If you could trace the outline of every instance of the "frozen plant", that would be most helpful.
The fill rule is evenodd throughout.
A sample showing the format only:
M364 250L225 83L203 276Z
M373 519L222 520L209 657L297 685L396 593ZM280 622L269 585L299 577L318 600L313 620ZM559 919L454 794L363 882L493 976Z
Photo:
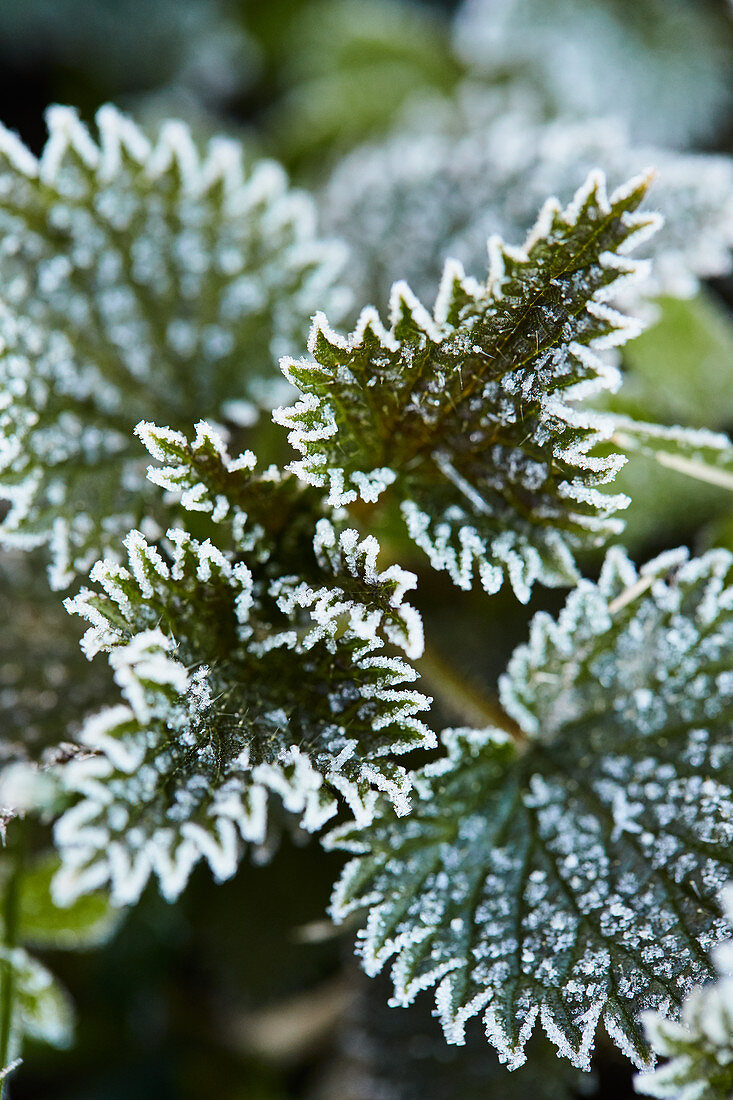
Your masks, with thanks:
M234 878L245 858L278 860L283 836L320 835L330 853L352 853L332 896L331 917L361 926L357 950L370 976L389 963L397 1006L432 986L446 1041L460 1047L471 1018L483 1018L493 1080L524 1062L532 1032L541 1028L566 1062L546 1094L560 1098L588 1068L600 1025L638 1067L653 1059L638 1013L645 1009L673 1013L709 972L708 951L731 933L716 899L733 872L732 556L727 549L667 550L638 569L620 546L610 548L594 582L595 554L622 533L627 497L612 488L628 453L639 449L722 489L733 485L733 447L725 435L641 422L598 410L600 397L623 381L606 353L636 336L643 323L621 307L649 264L640 258L662 220L648 204L649 171L608 182L594 167L571 196L544 197L535 220L512 243L492 232L487 276L447 257L429 310L404 280L393 285L387 319L366 302L351 334L336 328L348 304L339 269L343 248L316 237L311 201L290 191L277 165L250 164L237 142L214 140L203 153L183 125L168 122L152 140L118 111L103 109L94 135L67 109L50 113L50 139L39 160L6 132L0 176L0 491L9 504L1 526L4 602L15 592L20 609L5 637L2 690L14 716L0 770L0 824L7 836L0 860L0 1065L8 1076L28 1037L64 1045L72 1034L69 1000L31 949L99 943L114 931L117 913L154 888L174 903L200 863L220 882ZM541 586L571 589L558 616L538 611L500 678L497 700L471 694L461 664L483 656L461 617L466 599L500 636L491 598L505 584L515 619ZM464 634L454 670L444 671L433 650L438 627ZM538 1063L515 1080L541 1080L549 1047L537 1036ZM28 687L34 661L47 679ZM451 707L462 723L439 730ZM270 411L283 384L288 401Z
M648 1039L654 1051L668 1061L653 1071L638 1075L635 1083L637 1092L646 1096L679 1100L725 1100L733 1089L733 961L731 941L726 941L715 950L717 978L715 982L693 989L683 1003L680 1022L673 1021L656 1012L647 1013L643 1020ZM722 901L724 910L729 920L733 914L733 894L729 885L723 892Z
M0 482L11 507L3 522L4 542L26 547L50 542L52 586L66 587L149 509L144 463L132 433L137 422L154 417L185 429L204 409L213 417L252 420L259 405L276 402L277 379L270 377L273 359L298 347L299 335L311 314L327 300L340 314L345 294L334 284L344 256L341 246L317 239L312 201L304 194L289 190L282 168L269 160L250 164L239 141L215 138L201 154L184 123L164 123L152 142L133 122L109 106L99 110L95 138L70 109L56 107L48 112L49 139L38 160L10 132L0 130L0 279L4 287L0 309Z

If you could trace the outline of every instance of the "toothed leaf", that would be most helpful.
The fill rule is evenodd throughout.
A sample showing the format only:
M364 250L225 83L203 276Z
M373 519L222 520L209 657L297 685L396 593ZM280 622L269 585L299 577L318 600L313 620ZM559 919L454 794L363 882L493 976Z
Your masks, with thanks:
M402 600L406 592L416 587L417 576L395 564L379 573L377 566L379 544L372 535L359 540L358 532L322 513L319 495L290 476L282 476L273 466L262 475L255 475L256 458L251 451L232 459L220 431L202 420L196 427L196 437L190 443L184 434L150 424L140 424L136 430L147 449L162 466L149 466L148 478L177 497L186 511L207 513L215 524L217 545L252 553L259 559L273 553L283 567L293 571L304 581L301 592L311 584L311 601L329 595L328 585L319 589L319 581L325 577L338 582L341 599L347 597L370 609L367 621L372 621L376 610L380 615L385 637L412 658L419 658L423 649L423 626L418 612Z
M128 119L106 106L97 115L98 136L92 136L70 109L52 108L48 116L50 137L39 161L8 131L0 131L0 279L4 288L0 319L0 493L12 503L1 530L5 541L25 546L50 543L54 586L65 587L149 510L141 450L131 434L138 420L158 417L181 427L205 413L220 418L242 414L227 403L239 399L268 404L277 385L276 357L298 346L313 309L330 299L338 312L341 295L332 285L340 263L340 248L315 239L313 208L306 196L288 190L282 169L270 161L248 166L239 142L215 138L201 154L184 123L166 122L152 142Z
M225 531L232 518L238 550L225 553L179 529L168 531L168 549L159 550L134 531L126 538L127 566L99 562L91 574L103 592L86 590L68 605L93 623L83 641L88 655L105 648L126 702L87 720L79 740L99 754L65 768L65 786L78 801L57 823L55 837L64 865L55 882L61 901L108 883L117 904L135 901L152 872L168 898L178 895L194 864L203 856L219 880L234 874L244 840L264 849L274 843L276 831L269 827L267 805L273 794L302 827L313 832L335 814L341 796L359 821L370 819L377 791L385 792L401 814L408 809L409 776L392 757L435 740L416 715L428 705L423 696L405 687L417 674L400 658L384 653L385 642L397 643L416 656L422 648L421 620L402 600L415 578L395 568L377 572L375 539L359 542L355 531L338 531L323 517L305 545L302 522L279 510L276 483L268 520L246 527L242 501L260 502L268 478L246 490L239 479L240 501L221 522ZM253 478L245 461L234 471L219 439L218 460L211 454L213 431L200 429L201 447L191 447L192 463L208 450L215 476ZM185 438L157 431L158 445L184 452ZM298 485L290 478L291 512L297 511Z
M655 1070L636 1076L634 1089L642 1095L675 1100L727 1100L733 1092L733 952L733 941L729 940L718 947L714 953L718 979L713 983L693 989L685 1000L679 1021L672 1020L659 1013L649 1012L644 1015L643 1023L647 1038L655 1053L668 1060ZM733 892L729 885L722 893L723 907L729 922L733 925Z
M722 550L688 562L684 552L668 552L638 571L621 551L609 552L599 583L581 582L556 622L542 612L533 619L529 643L516 649L500 686L503 704L520 729L520 744L498 729L446 731L442 737L448 756L417 773L412 814L399 822L387 808L369 828L343 827L332 834L329 845L357 852L334 892L333 911L337 920L354 911L370 911L359 949L370 974L392 960L396 1004L409 1004L420 989L437 985L436 1006L449 1042L461 1043L466 1020L483 1012L488 1038L511 1067L523 1063L525 1044L538 1020L561 1054L586 1068L598 1021L636 1064L646 1064L650 1056L636 1017L641 1009L678 1004L691 985L709 973L706 949L725 933L716 894L733 869L733 779L731 646L733 642L733 557Z
M485 286L466 278L458 264L448 263L435 312L431 317L403 283L393 287L390 328L386 331L373 309L365 310L354 333L345 340L330 329L324 317L316 318L310 341L311 359L285 362L285 374L305 395L295 406L275 411L275 420L291 428L290 439L303 456L292 468L313 485L330 488L330 502L375 501L386 489L400 501L409 532L437 569L446 569L456 584L470 589L475 569L487 591L496 591L507 573L519 598L527 601L534 580L563 585L575 579L574 549L600 543L619 526L613 515L628 500L600 492L596 486L612 479L623 460L619 454L600 458L588 452L608 434L608 422L572 404L618 382L616 372L604 365L593 350L624 341L635 326L603 303L618 279L633 273L636 265L618 255L632 246L631 238L650 229L655 218L634 213L648 182L639 178L607 199L602 176L594 173L569 207L561 211L550 201L521 251L490 241L492 267Z

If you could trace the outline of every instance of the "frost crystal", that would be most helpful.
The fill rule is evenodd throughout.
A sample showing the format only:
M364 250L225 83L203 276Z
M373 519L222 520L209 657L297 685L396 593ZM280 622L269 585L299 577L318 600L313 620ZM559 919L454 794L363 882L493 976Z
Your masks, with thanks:
M400 500L408 531L437 569L445 569L460 588L471 588L475 568L486 591L497 591L506 572L519 598L527 601L534 580L561 585L575 579L574 548L599 544L620 525L611 515L629 502L625 497L602 494L595 486L611 480L624 460L621 455L591 456L591 449L610 434L611 421L574 407L573 402L619 384L618 374L600 359L596 351L624 342L637 326L606 303L619 281L631 278L639 266L624 255L657 225L656 216L634 213L649 180L639 177L607 197L603 175L593 172L565 210L549 199L521 250L490 239L490 270L486 284L467 278L458 262L447 262L435 310L431 316L403 282L393 286L388 330L372 308L365 309L352 336L341 338L318 314L310 338L311 359L284 361L283 370L305 396L295 406L274 412L276 421L291 428L290 440L304 457L291 468L313 486L328 487L330 503L373 502L382 494Z
M209 425L201 425L193 446L172 431L147 426L143 434L154 453L197 463L207 453L210 479L231 482L212 495L225 550L173 528L159 550L134 530L126 539L127 565L99 562L91 573L103 593L86 590L67 605L92 623L82 644L89 656L105 648L126 702L87 720L79 740L98 755L70 763L64 772L66 788L78 799L56 825L56 842L65 864L55 883L61 901L109 882L117 904L135 901L152 872L169 899L180 893L195 862L204 857L220 880L234 874L244 840L258 846L272 845L273 831L268 824L268 799L273 793L306 830L316 831L335 813L341 796L359 821L370 820L377 791L384 792L401 814L408 810L409 777L390 757L435 740L416 715L428 705L425 697L405 687L417 674L400 658L383 653L385 641L399 645L412 657L422 652L422 629L418 614L402 600L415 577L395 567L377 570L377 542L321 518L313 531L300 513L303 491L291 477L282 482L255 478L246 455L234 462L220 448L218 473L212 454L221 443ZM160 478L181 484L170 465ZM202 511L204 490L188 499Z
M140 419L158 415L183 427L203 412L225 418L229 398L271 401L274 358L299 345L311 312L329 299L338 313L344 303L332 284L341 261L341 248L315 239L313 205L304 195L289 191L281 168L268 161L245 167L243 150L236 140L213 139L201 155L183 123L166 122L152 142L128 119L106 106L97 115L98 138L94 138L70 109L52 108L48 114L49 140L39 161L12 134L0 130L0 277L4 289L0 321L0 491L12 504L3 524L3 539L21 545L51 544L54 586L65 587L145 513L144 470L131 430Z
M590 170L600 166L614 185L651 166L658 172L649 200L665 221L645 251L654 264L633 287L634 294L690 296L697 291L699 279L721 275L730 270L733 241L733 162L722 156L684 155L653 147L633 147L622 124L605 118L582 121L564 116L548 123L533 104L467 89L459 103L428 123L419 114L420 129L404 127L388 139L363 146L339 162L321 196L324 225L353 246L349 269L350 282L362 299L381 302L393 280L407 278L419 298L430 298L446 257L458 258L471 275L484 270L486 239L496 233L506 240L522 240L547 193L567 202Z
M679 1023L655 1012L646 1012L643 1022L647 1037L654 1051L669 1060L654 1071L636 1076L635 1090L643 1095L674 1100L727 1100L733 1093L733 957L733 941L729 940L716 949L714 956L719 977L716 982L693 990L684 1001ZM722 904L729 922L733 925L733 888L728 885L722 893Z
M393 958L394 1004L409 1005L419 990L436 985L436 1006L449 1042L463 1043L465 1021L483 1012L488 1037L511 1068L524 1062L524 1045L538 1022L563 1055L587 1067L598 1021L636 1064L648 1064L649 1053L635 1019L640 1009L674 1006L709 970L706 950L726 932L716 898L733 865L733 679L729 670L733 636L733 557L722 550L688 562L685 551L669 552L637 571L622 551L608 554L598 585L581 581L556 622L543 612L533 619L529 643L516 649L501 684L502 702L522 732L519 744L499 729L445 731L446 756L416 774L413 812L401 822L386 808L369 828L345 826L331 834L329 846L357 852L336 888L332 911L339 921L353 911L370 910L359 948L370 974Z

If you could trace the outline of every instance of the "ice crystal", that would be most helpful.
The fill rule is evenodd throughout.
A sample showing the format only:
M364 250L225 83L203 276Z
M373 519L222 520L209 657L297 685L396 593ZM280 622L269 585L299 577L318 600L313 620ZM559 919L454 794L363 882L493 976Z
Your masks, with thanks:
M589 4L581 0L465 0L457 14L455 41L460 56L477 72L493 80L510 79L543 92L550 110L594 114L612 107L615 113L628 120L636 138L662 140L675 146L712 136L716 120L722 120L733 106L729 72L733 29L725 13L714 5L691 4L684 0L637 0L636 4L602 0Z
M321 196L324 225L354 246L349 268L350 282L362 299L381 302L394 278L406 278L420 298L431 296L446 257L456 257L472 275L484 270L487 237L497 233L507 240L521 240L533 223L538 208L548 193L567 201L591 169L600 166L614 185L652 165L658 173L649 200L665 221L646 249L653 266L634 286L634 294L691 296L697 289L699 279L721 275L730 270L733 239L733 162L722 156L680 154L658 148L633 146L622 123L605 118L580 121L568 116L547 122L533 103L467 89L460 101L426 122L421 111L418 128L405 125L387 139L362 146L343 159L332 174Z
M393 960L394 1003L407 1006L421 989L437 985L436 1005L448 1042L463 1043L465 1021L482 1012L488 1037L511 1067L523 1063L525 1043L538 1021L561 1053L583 1068L588 1062L597 1025L602 1020L613 1040L639 1065L650 1058L635 1017L640 1009L673 1006L710 971L706 950L726 932L716 897L733 866L733 749L730 738L733 698L730 656L733 636L733 557L723 550L689 561L685 551L668 552L638 571L621 550L610 551L597 584L581 581L556 621L542 612L533 618L529 642L516 650L501 683L502 702L522 733L519 743L501 729L449 730L442 735L447 756L417 773L412 815L400 822L386 809L367 830L347 825L331 834L329 845L357 852L336 888L332 911L339 921L354 911L370 910L359 948L369 974Z
M619 527L613 513L628 504L627 498L603 494L595 486L613 479L624 458L616 453L604 458L587 453L610 433L610 421L573 407L573 401L618 385L618 374L603 363L595 351L624 342L636 325L604 303L620 279L629 279L638 269L625 253L656 226L655 216L635 213L649 180L640 176L607 197L603 175L593 172L566 209L549 199L521 250L491 238L489 280L481 284L466 276L458 262L448 262L432 317L403 282L393 286L388 330L374 309L365 309L351 337L340 337L319 314L309 337L312 359L283 361L285 374L305 395L295 406L275 411L275 419L291 429L290 440L304 457L291 468L314 486L328 487L331 504L377 500L386 488L399 500L410 537L462 588L471 588L475 567L487 592L497 591L506 571L519 598L527 601L533 581L562 585L575 578L573 548L597 544Z
M322 518L309 527L298 516L303 490L291 477L280 483L270 471L258 481L247 458L231 461L211 426L201 425L193 445L172 431L145 426L144 436L155 453L201 466L206 452L210 478L231 481L212 497L226 552L179 529L169 530L166 545L154 547L136 530L126 538L127 565L99 562L91 576L102 592L87 590L68 604L92 623L82 644L89 656L105 648L125 701L86 721L79 738L96 756L71 762L64 770L66 788L77 801L59 820L54 834L65 865L56 881L57 897L64 900L107 882L117 903L134 902L151 874L156 874L166 897L176 897L194 865L203 856L219 880L234 874L243 840L260 847L270 843L267 806L272 793L306 830L317 830L336 812L340 796L361 822L370 819L377 791L386 792L400 814L408 810L409 775L390 757L435 740L416 715L428 705L423 696L405 686L417 677L406 661L383 652L388 641L417 657L423 647L419 615L403 601L415 578L397 567L377 570L377 542ZM205 492L187 492L189 504L201 511ZM181 485L171 466L163 469L161 480Z
M182 122L164 123L153 142L114 108L104 107L97 115L98 137L93 137L70 109L52 108L48 114L49 139L39 161L8 131L0 131L0 274L4 294L0 319L0 491L12 504L2 528L5 541L23 545L51 544L54 585L64 587L145 514L144 469L132 431L137 421L157 415L183 427L203 413L225 418L231 398L267 401L273 358L299 345L311 312L329 299L339 312L341 296L333 284L342 249L315 238L313 205L304 195L289 191L282 169L270 161L248 166L238 141L214 138L202 155Z
M635 1090L643 1095L674 1100L727 1100L733 1093L733 957L733 941L728 941L715 949L714 956L718 978L716 982L694 989L684 1001L680 1022L673 1021L658 1013L650 1012L643 1017L645 1032L654 1052L669 1060L656 1070L636 1076ZM728 885L722 893L722 903L729 923L733 924L733 889Z

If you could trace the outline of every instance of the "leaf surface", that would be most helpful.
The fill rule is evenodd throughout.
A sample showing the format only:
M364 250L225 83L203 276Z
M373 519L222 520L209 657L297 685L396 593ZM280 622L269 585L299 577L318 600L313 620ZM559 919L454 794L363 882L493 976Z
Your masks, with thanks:
M688 562L684 552L667 553L638 571L621 551L609 552L599 583L581 582L556 622L542 612L533 619L529 643L516 649L500 686L503 704L524 734L520 746L501 730L451 730L442 734L447 757L424 768L415 781L417 795L411 816L400 822L387 810L367 829L345 826L331 835L330 845L356 852L333 896L334 916L369 911L359 949L370 974L391 960L396 1003L407 1005L423 987L437 986L436 1006L449 1042L462 1043L466 1020L483 1012L488 1037L511 1067L523 1063L525 1044L538 1020L563 1055L586 1068L599 1019L630 1059L645 1065L650 1056L636 1018L640 1009L678 1004L693 983L710 973L706 950L725 933L716 895L733 868L733 749L730 736L733 717L731 555L721 550Z

